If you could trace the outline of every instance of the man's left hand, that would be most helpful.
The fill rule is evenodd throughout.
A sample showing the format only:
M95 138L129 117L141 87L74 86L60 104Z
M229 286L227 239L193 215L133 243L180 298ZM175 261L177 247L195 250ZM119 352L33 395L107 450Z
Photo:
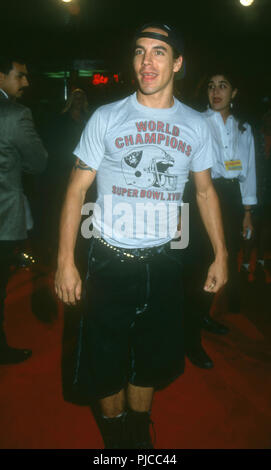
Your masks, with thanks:
M209 269L206 281L204 287L204 291L212 293L217 293L226 283L228 279L227 257L226 255L215 259L215 260L211 265Z

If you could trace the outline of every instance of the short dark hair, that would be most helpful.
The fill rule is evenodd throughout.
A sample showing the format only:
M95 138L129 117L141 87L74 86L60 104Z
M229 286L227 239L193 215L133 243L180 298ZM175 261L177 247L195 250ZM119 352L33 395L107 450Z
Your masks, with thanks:
M0 56L0 72L7 74L11 71L13 67L13 63L16 62L22 65L26 64L26 61L21 57L12 56L6 57Z

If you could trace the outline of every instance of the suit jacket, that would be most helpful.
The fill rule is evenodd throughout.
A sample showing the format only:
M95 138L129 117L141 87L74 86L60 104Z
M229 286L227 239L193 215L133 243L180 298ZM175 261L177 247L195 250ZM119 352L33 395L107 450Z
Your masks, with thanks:
M0 91L0 240L18 240L25 239L27 235L26 222L22 181L22 172L31 173L33 174L42 172L45 168L47 159L47 153L34 127L31 110L22 105L6 98L4 94Z

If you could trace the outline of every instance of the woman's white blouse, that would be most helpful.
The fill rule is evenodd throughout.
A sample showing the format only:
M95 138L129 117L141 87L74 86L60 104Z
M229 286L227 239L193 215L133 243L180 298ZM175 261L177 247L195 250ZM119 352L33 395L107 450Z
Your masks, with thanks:
M241 132L238 128L238 122L231 114L227 119L225 124L220 113L209 109L203 114L206 118L210 128L212 136L213 150L213 165L211 173L213 179L221 177L228 179L238 178L239 180L243 205L253 205L257 203L256 188L255 153L254 140L250 124L244 123L245 132ZM235 165L237 169L233 170L226 167L231 168L231 163L228 164L224 162L237 161L241 160L241 165Z

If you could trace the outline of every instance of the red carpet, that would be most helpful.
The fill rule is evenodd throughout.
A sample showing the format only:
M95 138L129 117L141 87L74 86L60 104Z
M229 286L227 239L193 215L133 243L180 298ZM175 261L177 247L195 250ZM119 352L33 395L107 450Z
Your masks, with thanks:
M205 333L203 341L205 348L215 362L215 368L207 371L196 368L187 361L185 374L168 387L155 395L153 411L156 433L156 448L195 449L270 449L271 445L271 319L270 298L271 284L259 284L250 282L243 288L243 306L241 315L232 315L222 312L223 302L217 305L222 313L214 315L230 327L230 335L221 337ZM6 328L10 344L17 347L30 347L34 356L24 363L10 366L0 366L0 406L1 414L0 449L89 449L102 448L102 441L90 408L70 403L63 398L61 364L64 317L62 306L55 303L48 293L52 280L46 271L40 271L36 266L35 270L19 269L11 277L8 289ZM72 345L72 339L64 351L69 351Z

